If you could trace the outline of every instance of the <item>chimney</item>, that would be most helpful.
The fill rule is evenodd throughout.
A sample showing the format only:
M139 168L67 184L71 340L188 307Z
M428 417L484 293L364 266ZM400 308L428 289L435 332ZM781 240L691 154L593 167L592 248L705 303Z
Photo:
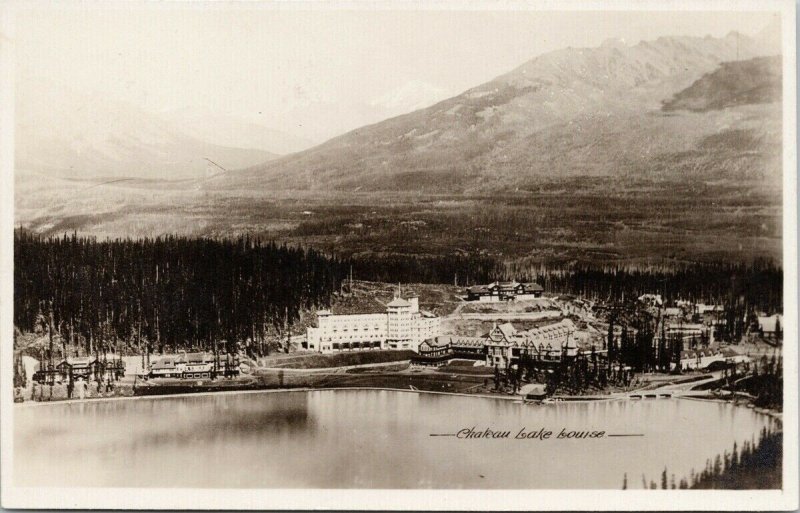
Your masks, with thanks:
M411 313L415 313L419 312L419 307L418 298L417 296L413 296L409 298L409 300L411 304Z

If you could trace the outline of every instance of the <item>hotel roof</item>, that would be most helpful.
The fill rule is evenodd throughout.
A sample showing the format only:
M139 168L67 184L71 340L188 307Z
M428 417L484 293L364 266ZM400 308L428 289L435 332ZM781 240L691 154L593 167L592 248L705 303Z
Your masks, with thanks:
M390 303L388 303L387 307L408 307L412 305L407 301L399 297L395 297Z

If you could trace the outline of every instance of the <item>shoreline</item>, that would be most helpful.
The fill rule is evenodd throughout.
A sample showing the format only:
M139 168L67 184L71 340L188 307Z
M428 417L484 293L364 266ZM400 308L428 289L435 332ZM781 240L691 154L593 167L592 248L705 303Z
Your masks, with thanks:
M267 393L357 390L362 391L385 391L408 392L480 398L525 403L527 402L522 395L494 394L419 389L410 385L406 388L379 385L373 386L361 384L350 386L284 386L272 387L264 385L250 389L225 390L222 386L217 390L207 390L195 392L189 391L159 394L125 395L106 397L90 397L82 399L60 399L49 401L37 401L27 400L21 403L13 403L17 406L35 407L50 404L83 404L95 401L110 401L130 399L165 399L189 396L203 397L213 395ZM630 400L630 394L636 391L628 391L597 395L578 396L568 395L555 395L549 404L570 403L588 403L625 400ZM774 409L755 407L750 400L736 401L732 398L706 397L680 395L669 396L669 400L682 398L702 401L723 402L748 408L760 414L766 415L782 424L782 412ZM291 369L303 373L308 373L308 369ZM270 369L280 371L287 369ZM319 371L330 369L313 369ZM375 364L367 364L367 368ZM335 370L332 374L338 374Z
M778 422L782 429L783 425L783 420L782 416L783 412L774 409L757 407L752 405L750 402L735 402L731 399L726 399L711 397L698 397L684 396L683 399L706 402L726 403L731 405L750 409L757 413L768 416Z
M350 387L307 387L285 388L269 388L249 390L216 391L212 392L182 393L150 395L105 397L95 398L46 401L26 401L22 403L14 403L14 407L34 407L63 404L83 404L110 401L148 399L165 399L183 397L198 397L218 395L269 393L304 392L327 391L346 391L350 390L367 391L382 391L431 394L480 398L518 402L523 402L522 396L508 396L451 392L405 389L385 387L375 387L354 386ZM591 400L583 401L571 400L566 402L572 403L579 402L597 402L597 400ZM620 398L608 398L611 400Z
M298 392L343 391L351 390L370 391L401 392L421 394L429 394L479 398L524 403L524 398L520 395L506 395L470 394L462 392L444 392L436 390L415 390L404 388L353 386L351 387L307 387L285 388L266 388L250 390L225 390L213 392L195 392L168 394L138 395L107 397L99 397L83 399L71 399L51 401L27 401L20 403L14 403L14 407L33 407L63 404L84 404L96 402L133 400L134 399L173 399L177 397L204 397L214 395L250 394L267 393ZM624 397L610 395L601 399L594 398L585 400L572 398L548 404L571 403L595 403L601 401L615 401L624 400Z

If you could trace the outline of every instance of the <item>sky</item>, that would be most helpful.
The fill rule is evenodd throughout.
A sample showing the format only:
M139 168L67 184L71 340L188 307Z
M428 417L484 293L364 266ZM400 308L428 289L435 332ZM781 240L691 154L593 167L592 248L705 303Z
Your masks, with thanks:
M637 12L477 11L303 10L298 7L275 9L268 4L205 9L195 4L140 3L138 8L111 8L89 3L74 3L46 9L34 5L16 13L15 38L18 87L25 87L25 80L41 77L79 92L121 99L151 112L168 113L180 110L235 116L318 142L360 125L434 103L489 80L542 53L562 48L598 46L607 38L620 38L632 43L665 35L722 36L733 30L753 35L769 23L771 14L755 12Z

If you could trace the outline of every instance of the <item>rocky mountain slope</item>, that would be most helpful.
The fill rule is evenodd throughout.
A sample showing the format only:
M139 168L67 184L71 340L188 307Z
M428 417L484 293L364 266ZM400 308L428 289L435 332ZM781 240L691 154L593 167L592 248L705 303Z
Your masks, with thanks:
M766 154L780 146L780 106L773 94L758 94L715 110L686 109L681 96L671 99L726 62L747 60L771 52L758 40L732 32L723 38L664 37L630 46L613 39L596 48L570 48L541 55L506 74L436 105L349 132L314 148L210 181L207 186L217 188L263 187L285 189L360 191L398 191L465 193L504 190L529 190L555 178L582 176L624 176L635 180L700 178L704 180L776 177L781 171ZM733 163L727 154L740 137L759 147ZM760 65L742 68L738 74L758 82Z
M663 110L668 111L687 110L697 112L705 112L743 105L771 103L780 102L782 87L781 59L777 56L757 58L745 61L726 62L713 72L706 75L665 103Z

